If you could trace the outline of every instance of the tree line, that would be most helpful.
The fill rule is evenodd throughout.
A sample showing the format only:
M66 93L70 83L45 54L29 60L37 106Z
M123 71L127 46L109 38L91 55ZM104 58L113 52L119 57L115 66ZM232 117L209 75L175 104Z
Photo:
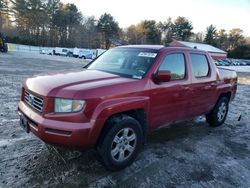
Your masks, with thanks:
M78 9L76 5L69 3L65 4L58 0L0 0L0 32L4 33L8 42L42 46L53 46L91 48L109 48L113 45L132 44L165 44L174 40L178 40L205 43L218 47L231 53L240 48L249 49L249 40L243 36L243 31L238 28L234 28L229 31L223 29L219 30L213 25L208 26L205 33L194 33L192 22L184 17L178 17L175 19L169 18L163 22L157 22L154 20L144 20L139 23L124 29L120 28L118 23L112 15L105 13L99 18L84 16Z
M206 31L206 35L204 41L205 43L210 44L214 46L224 50L228 52L228 57L235 58L250 59L250 38L245 38L242 33L243 33L243 30L236 28L232 29L228 32L224 29L217 30L215 26L211 25L207 27Z

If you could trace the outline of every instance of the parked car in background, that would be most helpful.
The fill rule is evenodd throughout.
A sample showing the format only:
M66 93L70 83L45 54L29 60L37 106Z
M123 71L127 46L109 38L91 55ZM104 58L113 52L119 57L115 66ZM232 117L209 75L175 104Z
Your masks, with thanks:
M76 47L73 49L73 57L78 58L79 56L79 51L80 49Z
M67 56L70 51L69 49L65 48L56 47L54 51L54 55L56 55Z
M237 61L233 61L232 64L232 65L237 66L241 65L239 64L241 63Z
M225 60L221 60L220 63L222 66L230 66L230 65L229 61Z
M246 66L248 64L244 61L240 61L239 64L242 66Z
M54 55L53 52L54 54L53 49L49 49L47 52L48 55Z
M47 51L45 49L41 49L43 50L40 50L40 54L47 54Z
M104 52L100 50L102 50L103 49L98 49L96 50L92 49L88 49L74 48L73 51L73 56L77 58L78 56L78 58L89 59L93 59L100 55L100 54Z
M41 51L40 49L40 54L42 54L53 55L53 50L51 49L42 49Z
M249 66L250 66L250 60L245 60L246 65Z
M79 52L79 57L78 55L79 58L88 59L93 59L94 56L95 58L95 51L90 49L80 49Z
M221 66L222 64L221 65L221 60L219 59L215 60L214 61L215 65L217 66Z

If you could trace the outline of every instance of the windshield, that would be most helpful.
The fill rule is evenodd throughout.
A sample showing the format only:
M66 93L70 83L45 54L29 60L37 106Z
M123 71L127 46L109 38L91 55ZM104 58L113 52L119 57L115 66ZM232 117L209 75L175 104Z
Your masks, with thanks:
M88 68L88 69L92 69L97 70L108 72L119 75L119 76L137 79L142 79L146 74L150 68L154 61L156 56L157 56L157 52L156 50L144 49L122 48L117 48L119 49L113 49L109 50L102 55L91 64Z

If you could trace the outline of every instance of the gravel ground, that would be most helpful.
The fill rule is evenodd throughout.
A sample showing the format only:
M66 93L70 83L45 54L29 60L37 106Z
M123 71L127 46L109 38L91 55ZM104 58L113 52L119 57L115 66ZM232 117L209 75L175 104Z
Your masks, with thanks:
M250 77L250 73L239 73L239 84L236 98L231 105L227 120L223 126L216 128L210 128L202 117L194 120L183 122L150 134L148 143L143 149L134 163L129 167L119 172L111 172L107 171L96 161L95 152L92 150L84 152L75 152L63 150L57 150L52 147L48 146L31 134L26 134L19 125L19 118L16 111L18 102L20 97L20 92L22 81L31 75L43 72L71 69L80 69L84 64L83 60L64 57L41 55L32 55L24 54L11 53L7 54L0 54L0 172L0 187L84 187L188 187L250 187ZM242 118L238 122L240 114Z

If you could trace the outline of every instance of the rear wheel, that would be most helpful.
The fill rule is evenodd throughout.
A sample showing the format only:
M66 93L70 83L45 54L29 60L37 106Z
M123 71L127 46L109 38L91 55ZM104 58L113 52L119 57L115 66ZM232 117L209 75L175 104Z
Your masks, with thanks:
M206 115L206 119L210 126L214 127L222 125L226 119L228 111L229 99L227 97L223 97L221 98L220 98L213 110L208 114Z
M108 122L107 126L109 130L104 133L103 137L100 141L97 148L100 160L107 169L114 171L122 169L126 167L132 163L136 157L142 145L142 130L139 122L135 119L129 116L125 115L120 115L122 116L111 118Z

